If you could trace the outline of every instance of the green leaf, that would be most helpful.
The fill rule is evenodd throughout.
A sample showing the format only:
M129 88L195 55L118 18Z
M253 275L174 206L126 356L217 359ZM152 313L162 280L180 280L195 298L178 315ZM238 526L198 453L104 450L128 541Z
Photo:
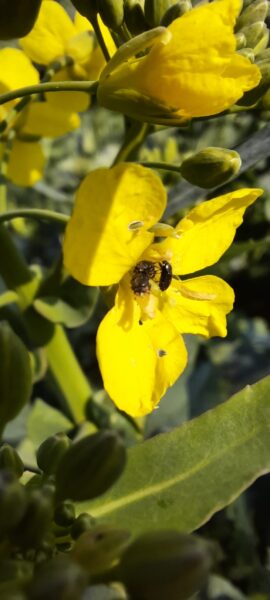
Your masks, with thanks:
M176 528L182 531L189 532L197 528L209 519L212 514L229 504L260 475L270 470L270 376L251 386L247 386L228 401L199 417L168 433L164 433L130 449L128 463L123 475L113 488L100 499L79 507L90 512L93 517L109 523L121 523L121 527L126 527L137 534L146 530L166 528Z
M48 437L56 433L69 430L74 425L62 413L47 404L42 399L37 399L28 418L27 426L28 436L36 448Z
M7 305L11 303L15 303L19 301L19 299L18 295L15 291L9 290L0 295L0 308Z
M90 317L95 307L98 294L97 288L88 288L75 281L73 278L68 278L61 287L59 291L60 297L55 297L49 296L37 298L34 302L34 306L37 312L45 318L55 324L59 323L70 328L74 328L83 325Z

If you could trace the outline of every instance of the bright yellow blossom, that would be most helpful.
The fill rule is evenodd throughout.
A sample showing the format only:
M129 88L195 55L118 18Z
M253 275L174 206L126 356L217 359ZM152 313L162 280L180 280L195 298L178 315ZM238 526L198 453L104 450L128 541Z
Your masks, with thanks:
M66 134L80 126L80 117L75 113L62 107L61 110L51 106L48 102L37 101L29 104L17 117L16 122L11 124L16 133L8 164L7 177L17 184L24 186L32 186L41 178L44 170L45 159L42 148L37 138L44 136L55 137ZM28 85L34 85L39 83L39 73L33 66L28 58L21 50L13 48L5 48L0 51L0 94ZM8 113L16 105L17 101L12 101L0 106L0 121L4 120ZM5 139L0 140L0 159L5 147Z
M99 326L97 337L97 354L105 388L117 407L134 416L150 413L169 387L174 383L186 366L187 354L181 333L199 334L206 337L226 335L226 314L231 311L234 299L233 291L228 284L216 276L206 275L182 280L180 276L196 272L216 262L231 244L237 227L241 224L245 210L263 191L259 189L241 189L200 204L178 223L175 229L165 228L164 235L169 234L163 241L155 242L154 231L159 235L163 230L161 226L154 227L163 214L166 204L166 193L160 179L150 170L138 165L126 163L116 166L111 169L98 169L87 176L78 190L73 214L67 227L64 243L64 262L71 274L83 284L108 286L119 283L114 306L107 314ZM151 276L138 274L142 264L150 268ZM164 272L172 270L164 284Z
M193 117L200 117L220 113L235 103L244 93L258 84L261 77L260 70L245 57L236 53L236 39L233 32L234 25L241 8L241 0L217 0L207 4L201 4L174 21L167 29L159 28L140 36L119 49L101 75L98 91L99 104L140 120L164 124L176 124ZM140 54L150 47L149 51L145 56Z
M34 26L30 33L20 40L20 45L32 61L43 65L47 65L56 60L67 56L73 59L73 64L69 67L64 68L53 77L52 81L61 81L78 79L95 80L99 78L100 73L106 64L101 49L97 44L92 26L88 20L76 12L73 22L62 6L53 0L43 0L39 14ZM82 92L63 92L56 94L47 94L47 100L53 105L59 107L64 106L74 110L81 111L86 110L90 102L90 96ZM100 20L100 25L105 42L111 55L115 50L115 46L108 30Z

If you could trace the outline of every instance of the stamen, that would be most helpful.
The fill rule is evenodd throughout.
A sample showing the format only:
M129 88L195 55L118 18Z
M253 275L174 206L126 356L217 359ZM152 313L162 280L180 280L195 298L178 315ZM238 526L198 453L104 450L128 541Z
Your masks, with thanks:
M129 230L134 231L141 229L144 225L144 222L142 221L131 221L133 222L129 223L128 228Z
M161 349L160 349L157 351L158 357L162 358L160 357L163 357L167 355L167 352L165 350Z

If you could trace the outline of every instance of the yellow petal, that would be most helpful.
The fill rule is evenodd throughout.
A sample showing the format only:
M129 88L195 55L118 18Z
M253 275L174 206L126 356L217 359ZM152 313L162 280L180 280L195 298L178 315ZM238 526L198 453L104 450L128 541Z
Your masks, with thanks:
M82 92L59 92L55 93L51 93L45 94L46 99L53 109L54 108L59 111L63 110L63 106L65 111L78 112L82 112L86 111L89 107L91 103L91 97L89 94ZM66 81L72 79L72 74L68 68L64 68L53 76L52 81Z
M143 251L152 241L153 235L146 231L150 227L159 219L163 212L166 204L166 192L159 178L148 169L138 165L126 163L115 166L110 169L99 169L89 174L82 183L77 193L74 211L67 227L64 243L64 262L71 274L82 283L88 285L110 285L119 281L123 276L138 260ZM134 222L140 222L142 226L138 229L133 228Z
M240 9L240 2L236 0L219 0L196 7L176 20L167 28L172 35L168 43L156 42L146 56L122 64L108 77L101 82L98 92L98 98L103 105L116 111L118 106L124 112L145 120L160 122L172 121L216 114L226 109L238 100L246 90L253 88L259 83L261 76L259 68L244 57L238 58L236 54L236 42L233 30L236 17Z
M158 312L156 318L152 320L145 321L143 327L145 327L150 337L157 356L155 376L155 385L151 401L152 403L152 410L158 403L169 387L173 385L185 368L187 363L187 351L183 339L179 334L175 326L166 319Z
M149 337L143 326L136 321L128 330L118 322L118 311L114 308L107 313L99 327L97 337L97 355L105 389L118 408L133 416L144 415L152 410L152 404L151 400L155 382L156 356Z
M30 105L27 113L26 122L20 131L25 134L34 135L42 137L56 137L64 135L67 133L76 129L80 126L80 119L77 113L73 113L58 109L58 111L47 102L35 102Z
M17 140L15 140L10 157L7 175L9 179L19 186L32 186L42 178L45 164L45 158L40 144L36 142L32 143L28 143Z
M169 238L160 243L153 246L157 252L171 263L174 274L181 275L195 272L215 263L231 244L234 238L237 227L242 223L245 210L264 192L260 189L247 189L238 190L202 203L189 212L187 216L181 220L176 228L179 234L179 239Z
M186 280L182 282L174 280L162 299L162 313L174 326L180 333L186 333L199 334L207 337L218 336L225 337L227 333L226 320L226 316L232 309L234 301L234 293L231 287L224 281L217 277L209 275Z
M66 54L66 47L70 39L76 35L76 30L71 20L65 10L56 2L46 1L41 4L39 15L31 32L25 37L20 39L20 44L23 49L30 59L38 63L46 65L58 58Z
M19 88L30 85L36 85L39 81L39 75L37 70L33 66L28 58L21 50L13 48L5 48L0 51L0 94ZM1 108L2 118L4 118L4 114L17 102L14 101L7 103Z

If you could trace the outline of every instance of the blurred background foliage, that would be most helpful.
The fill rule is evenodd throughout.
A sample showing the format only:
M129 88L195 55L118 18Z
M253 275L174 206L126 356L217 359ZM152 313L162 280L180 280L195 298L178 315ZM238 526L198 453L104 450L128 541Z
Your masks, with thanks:
M236 298L235 308L228 320L228 338L207 341L186 335L190 363L185 373L163 398L158 409L142 422L137 423L117 411L103 390L95 352L95 337L97 328L107 309L102 296L72 281L64 283L59 294L63 302L72 300L75 310L61 315L78 360L94 389L94 403L88 404L84 426L75 434L81 436L109 426L120 432L129 447L144 437L148 438L171 429L223 402L246 385L253 383L270 373L270 123L270 110L216 117L211 120L199 120L184 128L152 128L135 158L141 161L165 161L176 164L193 153L208 146L215 146L238 149L244 166L236 180L218 189L218 194L244 186L263 187L265 191L263 198L250 208L232 246L211 272L225 279L234 287ZM212 599L270 598L270 475L263 476L244 494L228 508L216 514L198 533L214 541L219 559L216 571L201 594L201 600ZM52 209L68 215L72 210L74 194L80 182L91 169L111 164L120 148L124 133L124 117L93 106L90 111L82 115L82 128L60 139L43 141L47 162L44 179L31 189L18 188L11 182L8 187L9 209L22 207ZM31 402L4 430L4 440L16 446L27 464L34 463L34 450L49 436L59 431L70 431L75 425L50 374L42 348L32 347L36 381ZM63 229L62 225L21 219L13 220L10 227L17 246L22 252L28 263L48 271L59 258ZM217 195L215 191L206 191L185 182L177 173L159 171L169 193L168 223L174 224L196 202ZM24 339L13 305L0 308L1 319L8 319L15 331ZM101 590L106 587L101 584L89 599L121 598L121 592ZM38 311L55 322L55 308L50 312L50 307L40 305ZM67 0L61 2L68 11L72 9ZM5 284L0 282L0 293L5 293ZM250 159L250 146L253 153Z

